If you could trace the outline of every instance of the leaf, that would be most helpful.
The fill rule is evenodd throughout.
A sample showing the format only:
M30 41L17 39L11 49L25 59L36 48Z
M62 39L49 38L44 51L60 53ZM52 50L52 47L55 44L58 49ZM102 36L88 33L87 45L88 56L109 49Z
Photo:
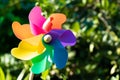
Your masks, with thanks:
M117 66L118 65L114 64L110 71L110 73L111 75L115 73Z
M12 80L12 77L9 70L7 70L6 79L7 80Z
M92 52L93 52L94 48L94 43L91 43L89 46L89 51Z
M4 20L4 17L0 17L0 27L3 27L1 26Z
M25 80L29 80L29 75L31 74L27 74L24 79Z
M1 67L0 68L0 80L5 80L5 75Z
M82 0L82 3L85 5L87 2L87 0Z
M49 73L49 68L48 70L44 71L41 76L42 79L45 80L46 80L47 77Z
M116 76L112 76L110 80L120 80L119 77L120 77L118 73Z
M96 27L92 26L94 27L92 27L89 29L87 29L86 34L88 36L93 35L91 34L95 34L95 31Z
M107 0L101 0L101 4L103 8L107 9L109 6L109 1Z
M80 29L80 26L78 21L77 21L73 23L71 27L71 28L74 32L78 33Z
M117 54L120 55L120 48L119 46L116 50Z
M113 41L118 41L119 40L118 36L114 33L116 32L111 31L110 34L110 36Z

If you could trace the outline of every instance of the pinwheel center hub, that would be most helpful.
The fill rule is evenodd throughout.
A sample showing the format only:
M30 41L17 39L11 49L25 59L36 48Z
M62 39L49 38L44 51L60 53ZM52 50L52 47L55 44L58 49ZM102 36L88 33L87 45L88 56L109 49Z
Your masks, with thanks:
M50 43L52 40L52 36L48 34L46 34L43 39L45 41L43 42Z

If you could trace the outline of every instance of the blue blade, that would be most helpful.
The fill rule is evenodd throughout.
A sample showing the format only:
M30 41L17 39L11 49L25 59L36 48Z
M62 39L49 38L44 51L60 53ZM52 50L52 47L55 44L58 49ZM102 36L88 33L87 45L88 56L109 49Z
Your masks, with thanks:
M53 46L54 50L53 62L56 64L57 68L61 69L61 68L65 67L68 57L68 54L66 50L59 40L58 39L54 40L51 44Z

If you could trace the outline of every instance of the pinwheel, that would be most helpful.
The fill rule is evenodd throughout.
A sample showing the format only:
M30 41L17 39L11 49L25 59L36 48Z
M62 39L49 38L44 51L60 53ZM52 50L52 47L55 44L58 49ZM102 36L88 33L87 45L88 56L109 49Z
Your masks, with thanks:
M68 54L65 48L67 45L71 46L75 45L76 41L76 39L72 32L69 30L63 30L61 26L66 21L66 17L64 14L58 13L51 14L49 18L46 21L46 18L40 14L42 13L40 7L36 6L30 11L29 16L29 20L30 24L24 24L22 25L18 22L17 21L13 22L12 27L14 33L16 37L20 39L21 41L18 46L19 47L14 48L11 50L11 54L15 57L22 60L31 60L33 65L32 64L31 70L34 74L38 74L50 68L53 63L55 64L57 68L61 69L61 68L65 67L68 58Z

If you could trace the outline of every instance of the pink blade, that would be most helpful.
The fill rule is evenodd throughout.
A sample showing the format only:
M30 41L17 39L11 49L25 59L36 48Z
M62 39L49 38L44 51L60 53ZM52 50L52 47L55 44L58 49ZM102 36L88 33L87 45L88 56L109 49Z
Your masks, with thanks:
M41 11L40 7L36 6L30 11L29 16L29 20L31 29L33 34L36 35L43 33L44 31L42 28L43 25L45 21L46 20L44 16L41 15L42 11Z

